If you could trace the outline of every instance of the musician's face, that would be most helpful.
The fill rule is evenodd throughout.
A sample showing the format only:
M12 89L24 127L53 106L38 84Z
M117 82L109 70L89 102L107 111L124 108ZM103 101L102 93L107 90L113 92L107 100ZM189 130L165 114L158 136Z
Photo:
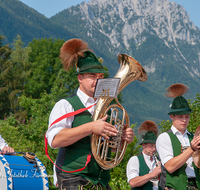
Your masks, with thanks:
M184 115L170 115L171 120L172 118L173 125L175 128L183 134L184 134L187 127L189 123L190 117L190 115L188 114Z
M144 143L142 144L143 148L143 152L147 155L149 156L153 156L153 153L157 152L156 151L156 144L154 143Z
M83 73L85 74L80 74L78 75L79 85L80 90L81 90L86 94L91 97L93 97L94 92L97 80L97 79L101 79L104 78L104 74L102 73Z

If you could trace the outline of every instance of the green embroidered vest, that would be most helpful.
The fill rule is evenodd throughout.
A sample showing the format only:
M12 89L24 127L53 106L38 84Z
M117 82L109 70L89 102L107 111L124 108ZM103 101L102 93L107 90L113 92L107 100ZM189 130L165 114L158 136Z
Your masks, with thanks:
M174 172L173 173L169 173L166 169L166 186L173 188L177 190L186 190L187 182L187 176L185 170L187 166L186 162L184 165ZM181 144L176 135L172 133L174 132L168 132L169 137L170 137L173 149L173 151L174 157L175 157L181 154ZM199 190L200 188L200 180L199 169L193 164L193 165L196 177L196 183ZM193 138L193 135L190 135L188 134L187 133L190 143Z
M81 139L75 143L69 146L62 148L59 149L59 152L56 163L58 163L58 166L61 166L63 170L69 171L73 171L84 167L86 162L87 156L87 155L91 153L91 149L90 136L92 135L90 135L86 137ZM83 171L76 172L71 174L82 176L82 177L91 181L95 184L99 183L99 182L105 187L108 183L110 179L110 174L109 170L104 170L100 167L96 161L92 155L92 157L90 162L87 166ZM86 111L74 116L74 120L72 126L73 128L92 121L92 116L87 109ZM75 111L81 108L84 108L84 106L78 97L79 96L74 96L66 99L72 106L74 110Z

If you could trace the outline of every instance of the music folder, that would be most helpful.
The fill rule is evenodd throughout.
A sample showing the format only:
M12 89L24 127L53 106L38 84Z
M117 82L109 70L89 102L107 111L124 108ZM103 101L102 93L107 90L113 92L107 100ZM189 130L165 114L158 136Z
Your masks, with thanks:
M103 96L106 97L104 96L110 97L117 98L118 94L120 81L122 79L118 78L106 78L102 79L97 79L97 81L94 94L94 98L98 98L102 96Z

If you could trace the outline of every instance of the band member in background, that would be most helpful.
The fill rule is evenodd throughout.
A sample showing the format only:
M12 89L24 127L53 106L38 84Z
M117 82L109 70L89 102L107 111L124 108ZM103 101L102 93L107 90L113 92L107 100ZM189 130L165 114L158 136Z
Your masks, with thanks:
M106 139L109 139L109 136L116 136L118 132L114 126L106 122L107 116L104 116L101 120L93 121L92 123L92 116L95 108L94 104L98 101L92 97L95 89L97 79L104 78L104 73L106 72L97 58L92 52L88 50L88 44L79 39L71 39L64 43L61 49L60 57L66 70L75 65L76 67L77 75L79 83L79 87L76 95L72 97L58 101L51 112L49 120L49 126L51 126L46 133L49 145L53 148L60 148L56 161L57 166L67 171L74 171L84 167L86 162L87 157L91 152L90 137L92 133L98 134L102 136ZM77 190L82 188L87 189L111 189L108 183L110 179L110 175L109 170L105 170L100 167L92 155L90 162L84 170L72 173L63 172L57 168L56 169L58 184L60 189ZM73 112L82 108L88 107L92 106L91 108L78 115L72 116L51 125L55 120L67 113ZM123 130L123 139L130 143L133 141L134 133L131 127Z
M131 157L127 165L127 178L132 190L147 190L151 189L156 190L160 189L158 187L159 175L161 172L161 168L157 158L155 157L156 149L156 145L155 145L158 133L158 128L155 122L151 121L152 120L148 120L143 122L140 126L138 131L140 133L144 131L146 132L145 134L142 138L142 142L141 144L143 148L143 151L139 155Z
M157 151L160 157L162 165L165 167L162 171L160 182L160 186L167 189L172 190L200 189L200 182L199 169L194 165L192 155L199 147L200 140L200 136L193 138L193 134L187 131L187 127L189 123L191 110L187 101L182 95L186 93L190 90L186 85L177 83L172 85L167 89L168 93L166 93L166 97L173 97L174 99L172 103L171 109L169 113L170 117L172 121L172 125L170 130L159 135L156 144Z
M14 149L13 148L8 146L8 145L2 137L0 134L0 154L14 154Z

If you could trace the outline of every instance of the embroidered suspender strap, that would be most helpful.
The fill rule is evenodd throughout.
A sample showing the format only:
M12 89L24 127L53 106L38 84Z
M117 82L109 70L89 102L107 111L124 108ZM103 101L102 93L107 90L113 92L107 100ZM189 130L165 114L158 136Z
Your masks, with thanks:
M46 133L45 136L45 154L52 163L60 170L67 173L72 173L84 170L90 161L91 159L91 154L88 154L85 166L82 168L72 171L67 171L60 168L53 162L48 153L48 144L46 136ZM96 105L96 103L86 108L82 108L73 112L68 113L62 116L57 119L51 124L49 128L53 125L66 118L79 114L87 110Z

